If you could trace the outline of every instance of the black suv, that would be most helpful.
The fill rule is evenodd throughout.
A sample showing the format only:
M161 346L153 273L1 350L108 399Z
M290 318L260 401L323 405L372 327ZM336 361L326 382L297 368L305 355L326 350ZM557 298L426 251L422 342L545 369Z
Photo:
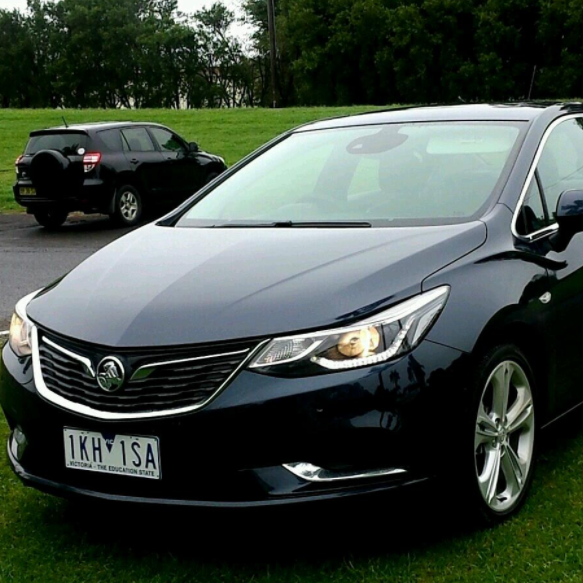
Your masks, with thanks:
M110 122L66 126L31 132L24 154L16 160L17 181L13 188L16 201L34 215L37 221L45 227L54 228L61 226L71 211L107 214L121 226L137 225L145 209L162 211L169 210L183 201L226 169L224 159L202 151L195 142L188 143L167 127L151 123Z

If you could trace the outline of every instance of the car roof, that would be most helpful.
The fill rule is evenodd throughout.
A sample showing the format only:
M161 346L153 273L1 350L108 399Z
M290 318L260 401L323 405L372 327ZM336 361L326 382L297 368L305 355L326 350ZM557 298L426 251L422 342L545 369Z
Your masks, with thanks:
M89 134L90 133L104 130L136 126L161 127L166 128L163 125L151 122L112 121L108 122L93 122L55 126L41 130L37 130L30 132L30 136L40 135L57 132L81 132Z
M332 128L411 122L466 121L512 121L533 122L537 117L546 116L551 118L572 113L583 113L583 103L538 103L528 102L525 103L467 104L439 106L427 106L394 108L347 116L333 118L309 123L299 127L295 131L300 132Z

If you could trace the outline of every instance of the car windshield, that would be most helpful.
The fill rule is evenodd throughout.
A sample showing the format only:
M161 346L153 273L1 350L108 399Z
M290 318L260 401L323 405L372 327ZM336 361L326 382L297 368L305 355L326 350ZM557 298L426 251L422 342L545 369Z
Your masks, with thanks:
M367 126L298 132L290 135L251 161L193 204L176 223L177 227L297 226L325 225L385 226L450 224L473 220L483 213L511 165L523 126L520 122L434 122Z
M36 135L31 137L27 145L25 152L26 155L33 155L42 150L54 150L58 151L64 155L76 154L79 148L86 148L87 140L87 135L80 133L74 133L60 133Z

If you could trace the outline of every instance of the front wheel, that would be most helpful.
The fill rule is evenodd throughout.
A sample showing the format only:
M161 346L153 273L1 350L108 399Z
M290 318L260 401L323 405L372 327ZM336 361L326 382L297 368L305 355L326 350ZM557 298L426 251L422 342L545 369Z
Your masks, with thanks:
M141 197L137 190L132 186L126 185L117 189L113 203L113 211L109 217L118 225L128 227L134 226L138 224L142 215L143 209L143 205Z
M474 389L473 420L473 467L472 476L473 506L487 523L497 523L517 512L524 501L532 480L535 458L535 378L527 359L516 346L506 345L491 350L484 358L477 372L477 381Z
M40 211L37 211L33 213L36 220L39 224L49 230L58 228L62 226L66 220L68 216L68 212L63 210L44 210Z

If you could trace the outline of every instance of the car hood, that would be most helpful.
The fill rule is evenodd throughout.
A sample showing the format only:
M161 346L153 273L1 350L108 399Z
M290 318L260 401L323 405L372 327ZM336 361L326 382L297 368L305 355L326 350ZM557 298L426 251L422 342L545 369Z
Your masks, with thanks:
M304 330L330 327L362 318L399 300L420 292L423 279L481 245L486 240L486 228L480 221L460 225L407 228L266 228L225 229L221 228L177 228L149 225L124 236L96 253L34 299L28 306L29 317L40 325L66 336L110 347L162 346L205 343L240 338L263 337Z
M225 162L223 158L217 155L215 155L205 151L199 151L199 157L205 157L214 162L218 162L224 164Z

